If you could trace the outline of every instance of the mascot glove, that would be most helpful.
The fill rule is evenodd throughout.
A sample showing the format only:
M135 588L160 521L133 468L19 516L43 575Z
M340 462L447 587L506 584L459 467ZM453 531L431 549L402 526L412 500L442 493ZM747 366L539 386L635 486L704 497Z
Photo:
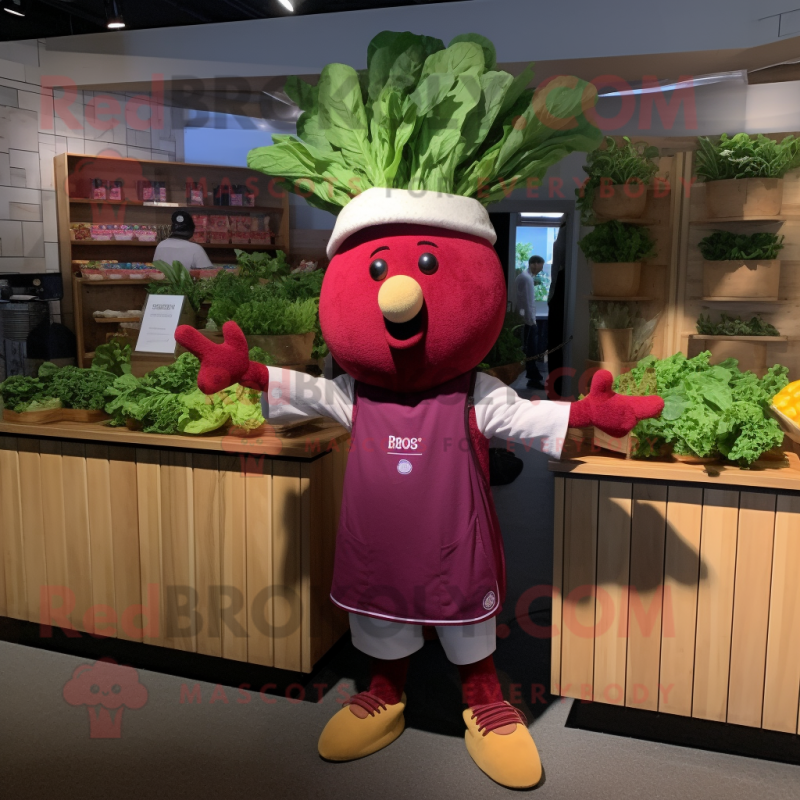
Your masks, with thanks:
M201 363L197 381L199 389L206 394L213 394L237 383L245 387L262 391L266 390L269 382L269 372L266 366L249 360L249 353L245 335L235 322L229 321L222 326L224 344L215 344L197 330L187 325L178 326L174 337L178 343L199 358Z
M599 370L593 377L589 395L582 400L571 404L569 423L570 427L579 427L594 426L610 436L617 438L623 437L631 431L640 420L656 417L661 413L664 407L664 400L658 396L635 397L616 394L612 389L613 379L611 373L606 370Z

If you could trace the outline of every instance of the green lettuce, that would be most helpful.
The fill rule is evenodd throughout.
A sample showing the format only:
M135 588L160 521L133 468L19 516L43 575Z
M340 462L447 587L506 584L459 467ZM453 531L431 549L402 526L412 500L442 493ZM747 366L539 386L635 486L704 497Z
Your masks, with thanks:
M622 394L639 395L654 392L664 398L665 406L660 418L641 421L633 430L637 443L633 455L642 458L658 456L664 444L670 444L676 454L701 456L721 456L743 467L749 466L763 454L783 442L783 432L768 412L772 399L788 382L788 368L776 364L760 379L753 373L739 371L737 360L731 359L714 366L709 365L710 353L706 351L691 359L680 353L662 360L650 356L640 361L632 371L615 379L615 390Z

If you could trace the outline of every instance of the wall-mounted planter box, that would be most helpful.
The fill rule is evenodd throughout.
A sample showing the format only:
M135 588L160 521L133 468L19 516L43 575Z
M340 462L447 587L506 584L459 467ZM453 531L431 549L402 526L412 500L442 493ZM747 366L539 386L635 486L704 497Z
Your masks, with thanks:
M752 216L775 216L780 214L783 194L783 180L776 178L746 178L705 182L707 215L713 218Z
M594 296L603 297L636 297L639 291L642 266L641 262L592 263L591 268L592 292Z
M272 356L277 366L298 365L306 364L311 358L315 333L312 331L304 334L292 335L245 335L249 349L257 346Z
M593 209L596 215L605 219L638 219L644 215L647 204L647 187L641 184L601 186L596 190L593 202Z
M704 299L730 300L778 300L779 288L781 264L780 260L714 261L705 260L703 264L703 291Z
M705 341L705 346L711 353L710 363L714 365L733 357L739 361L739 370L754 372L760 379L767 371L767 346L772 343L789 341L787 336L736 336L693 334L690 338Z
M615 329L606 329L598 328L597 332L602 360L608 362L617 363L628 362L632 346L632 340L633 328Z

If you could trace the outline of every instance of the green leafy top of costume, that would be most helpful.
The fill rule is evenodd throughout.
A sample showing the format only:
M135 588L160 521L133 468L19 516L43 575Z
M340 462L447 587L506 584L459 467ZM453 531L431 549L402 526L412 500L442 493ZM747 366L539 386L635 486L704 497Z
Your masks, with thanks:
M430 190L476 198L485 205L497 201L531 178L542 180L548 168L571 152L594 150L601 142L601 133L584 115L597 102L595 86L572 76L560 76L533 90L527 88L534 75L530 65L517 77L496 69L495 45L478 33L456 36L447 47L437 38L387 31L377 35L368 46L367 68L359 72L344 64L328 64L315 87L291 76L284 90L303 112L297 123L297 136L273 135L273 146L254 149L248 155L248 166L281 179L283 186L305 197L311 205L336 213L354 196L372 187Z

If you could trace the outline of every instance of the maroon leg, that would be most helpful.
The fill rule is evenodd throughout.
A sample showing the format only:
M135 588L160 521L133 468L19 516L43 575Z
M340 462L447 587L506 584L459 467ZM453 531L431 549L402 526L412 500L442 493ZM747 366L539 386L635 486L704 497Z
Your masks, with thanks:
M371 662L371 678L369 692L380 698L383 702L393 705L400 702L405 685L409 662L409 656L395 660L385 660L373 658Z
M462 665L458 667L462 683L464 702L471 707L492 703L502 702L503 698L492 656L490 655L479 661L468 665Z

